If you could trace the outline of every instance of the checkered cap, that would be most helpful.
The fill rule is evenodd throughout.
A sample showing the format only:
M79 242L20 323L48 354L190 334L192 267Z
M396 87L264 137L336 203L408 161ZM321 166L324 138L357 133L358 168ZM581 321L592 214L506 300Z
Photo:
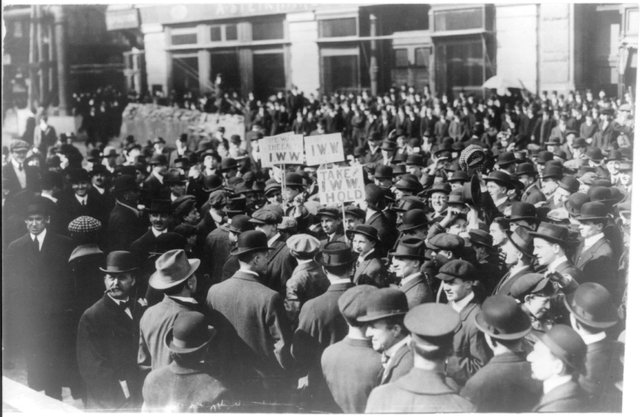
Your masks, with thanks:
M75 219L69 223L68 228L69 232L74 233L87 233L99 231L102 227L102 223L98 220L92 217L88 216L80 216Z

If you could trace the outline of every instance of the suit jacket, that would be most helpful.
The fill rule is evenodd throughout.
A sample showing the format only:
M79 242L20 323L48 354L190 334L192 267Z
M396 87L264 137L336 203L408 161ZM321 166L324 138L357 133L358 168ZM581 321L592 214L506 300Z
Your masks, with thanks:
M199 306L194 303L190 303L175 299L165 295L163 299L160 303L154 305L146 310L140 321L140 335L137 361L140 368L146 371L157 369L167 365L171 362L170 357L170 352L165 344L166 336L171 329L179 313L187 311L199 311Z
M107 237L107 245L108 251L121 250L128 250L131 244L137 239L144 234L147 229L148 223L146 219L139 214L117 202L109 216L106 233Z
M344 413L364 413L367 399L371 391L377 386L382 375L382 365L380 359L380 354L373 350L370 339L362 340L345 337L344 339L327 347L322 354L321 365L324 378L335 402Z
M130 251L138 256L142 259L147 259L152 252L156 253L160 251L158 247L158 237L156 237L150 229L132 243L129 249Z
M536 204L540 202L544 202L548 199L546 197L539 188L537 182L527 187L521 196L520 201L531 204Z
M524 353L507 352L494 357L474 375L469 379L459 394L468 399L476 406L478 412L493 412L497 413L504 412L513 413L530 411L542 394L542 385L531 377L531 368L530 363L526 361Z
M211 406L223 404L231 399L231 394L227 387L204 367L200 369L192 369L173 363L154 370L146 377L142 391L144 400L143 411L154 412L177 412L181 413L199 411L204 412L209 411Z
M3 188L9 190L8 196L12 195L24 189L20 185L18 178L12 163L10 162L2 166L2 170ZM40 174L36 168L23 164L26 176L26 188L28 188L36 181L37 181Z
M370 394L366 407L365 413L438 413L455 412L460 413L473 412L475 408L472 403L457 394L457 390L453 388L451 383L446 380L443 374L412 367L411 371L394 382L376 387Z
M512 275L509 270L500 280L496 286L493 290L492 295L500 294L503 295L510 295L511 286L522 276L526 274L534 272L530 266L525 268Z
M583 252L584 242L579 245L576 251L576 257L574 261L575 267L582 271L584 282L595 282L601 284L613 294L617 294L617 289L618 285L617 278L617 263L613 256L613 251L607 239L602 237L592 246Z
M282 295L286 294L286 282L291 276L293 271L297 265L297 262L290 252L286 244L285 238L281 234L273 245L273 249L269 254L269 258L266 275L268 286Z
M383 373L380 381L380 385L386 384L394 381L406 374L413 368L413 353L406 343L404 344L390 357L387 363L383 368Z
M210 279L212 284L217 283L222 281L222 272L225 261L228 259L231 248L231 242L229 239L229 233L221 228L217 228L208 234L205 241L205 247L203 253L203 271L210 274Z
M105 203L94 190L90 190L87 196L86 205L81 205L73 192L63 195L58 202L59 208L60 208L59 212L62 218L62 224L66 226L74 219L81 216L89 216L101 221L104 225L107 219L107 214L105 211Z
M388 285L386 274L386 271L379 258L377 250L374 251L367 255L359 265L357 264L354 272L353 281L355 285L360 285L364 284L373 285L379 288L387 287Z
M267 390L278 390L289 383L289 376L284 370L291 367L292 361L290 354L291 330L287 320L282 297L278 293L262 284L257 276L243 271L237 271L232 277L211 287L207 296L207 305L209 312L216 312L224 316L228 324L236 333L238 337L233 339L234 345L231 350L238 362L255 371Z
M330 287L330 282L317 261L311 260L312 261L299 264L294 270L291 277L286 283L285 307L292 324L297 325L298 317L301 307L308 301L323 294Z
M139 406L143 378L137 366L137 352L139 332L139 322L145 307L134 300L130 300L128 305L133 317L130 317L106 294L83 313L78 325L77 352L79 370L87 388L87 408L107 410L120 410L127 409L133 411ZM131 398L127 400L119 381L126 381Z
M568 288L563 288L563 292L569 293L576 289L578 285L584 282L584 277L582 272L574 266L571 262L567 260L558 265L555 269L556 272L562 275L566 274L571 276L574 281L575 281L575 285L572 285Z
M619 360L620 356L620 347L616 342L607 338L591 344L587 345L587 351L585 361L586 374L580 375L578 381L582 389L587 393L589 405L589 411L606 412L614 412L622 407L620 403L621 398L615 395L616 388L614 384L622 379L622 367Z
M476 295L470 303L465 306L459 314L461 322L461 326L455 331L453 341L453 355L448 358L447 367L447 375L453 379L461 386L474 374L489 360L491 353L486 344L483 334L475 325L475 318L480 310L480 304Z
M382 212L377 212L364 222L367 225L373 226L377 231L380 239L379 248L384 257L389 249L393 247L398 236L398 232L394 224L393 224L384 216Z
M428 302L435 302L435 296L431 288L428 283L425 275L421 272L420 276L411 279L403 284L400 289L404 292L407 298L409 309L410 309L417 305Z
M585 401L586 397L584 392L574 380L557 387L548 393L543 395L537 405L532 410L532 412L580 412L585 410Z

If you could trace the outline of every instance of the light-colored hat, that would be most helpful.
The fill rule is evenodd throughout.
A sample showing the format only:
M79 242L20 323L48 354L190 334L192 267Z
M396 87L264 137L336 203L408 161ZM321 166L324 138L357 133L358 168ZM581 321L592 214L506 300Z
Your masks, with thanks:
M149 280L149 284L153 289L164 290L176 286L189 278L196 271L200 264L200 259L188 259L183 249L176 249L165 252L155 262L156 271L151 276Z

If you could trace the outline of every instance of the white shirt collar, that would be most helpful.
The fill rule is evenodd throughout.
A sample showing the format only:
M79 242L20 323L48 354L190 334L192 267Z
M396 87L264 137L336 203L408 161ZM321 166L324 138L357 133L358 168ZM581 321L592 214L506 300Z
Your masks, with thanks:
M571 375L559 375L546 380L543 383L543 390L545 395L550 392L554 389L569 382L573 379Z
M14 167L14 168L17 172L19 169L20 163L14 159L12 158L11 157L11 162ZM22 163L23 172L26 165L26 163Z
M31 234L30 235L32 242L34 238L38 240L39 246L39 250L43 249L42 248L43 242L45 238L47 233L47 229L45 228L39 235L35 235Z
M375 250L375 248L373 248L371 249L365 253L361 254L358 258L358 262L361 262L365 260L365 258Z
M158 179L161 184L163 184L163 176L154 171L153 170L151 174L154 176L154 177Z
M368 207L367 207L365 215L365 222L369 220L373 215L377 213L378 212L374 210Z
M41 192L41 196L50 200L55 203L57 203L58 199L54 197L47 191L42 190L44 191Z
M101 195L105 193L105 188L102 188L95 185L93 185L93 189L94 187Z
M451 307L457 312L459 313L463 310L465 306L469 304L474 297L474 293L472 290L469 294L460 300L450 302Z
M314 259L298 259L297 261L299 265L306 264L310 263L314 261Z
M251 270L239 268L238 272L241 272L256 276L257 277L261 276L256 272Z
M417 272L401 279L400 285L402 286L414 278L420 276L421 274L421 272Z
M557 267L561 264L568 260L568 258L567 257L563 255L550 263L548 266L547 270L550 272L555 272Z
M604 331L595 334L591 334L581 333L581 336L585 344L588 345L598 342L606 338L606 334Z
M83 197L81 197L76 194L74 194L75 197L77 201L81 204L85 205L87 204L88 196L86 195Z
M583 252L587 250L593 246L599 240L605 236L602 232L584 239L584 241Z
M272 247L275 241L280 237L280 233L276 233L273 237L268 240L268 247Z
M151 227L151 230L154 236L157 237L167 232L167 229L165 229L161 231L157 231L155 228Z
M506 196L499 198L500 199L494 201L494 205L497 207L506 202L508 198L508 196Z
M524 270L529 267L528 265L520 266L522 267L517 267L514 265L509 271L509 277L512 277L523 270Z
M107 292L108 297L114 302L118 305L123 304L121 303L126 303L130 300L129 299L128 297L126 300L119 300L114 298L108 293Z
M179 301L185 302L193 304L198 304L198 303L193 297L175 296L169 296L169 297Z
M170 195L170 201L173 202L179 197L175 196L172 192Z
M383 352L390 358L397 352L405 345L408 345L411 338L411 337L412 336L408 335L407 336L392 346L388 349Z

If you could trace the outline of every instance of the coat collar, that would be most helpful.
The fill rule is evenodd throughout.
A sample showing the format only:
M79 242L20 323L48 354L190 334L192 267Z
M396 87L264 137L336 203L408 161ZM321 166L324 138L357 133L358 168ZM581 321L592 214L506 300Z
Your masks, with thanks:
M576 382L572 380L568 383L559 386L554 389L548 393L543 395L538 404L533 411L536 411L541 408L551 403L567 399L576 398L582 398L582 392L579 386Z
M457 392L446 384L443 374L432 371L425 370L414 367L405 375L396 381L397 385L405 390L419 394L428 394L432 395L439 394L454 394Z
M99 248L97 244L88 244L82 245L76 247L72 252L70 256L69 261L70 262L78 258L85 256L97 254L103 254L104 252Z
M332 284L328 287L327 292L334 291L345 291L355 285L351 282L347 282L349 283L344 283Z
M494 356L490 359L489 363L515 363L526 362L523 352L514 352L511 351Z

